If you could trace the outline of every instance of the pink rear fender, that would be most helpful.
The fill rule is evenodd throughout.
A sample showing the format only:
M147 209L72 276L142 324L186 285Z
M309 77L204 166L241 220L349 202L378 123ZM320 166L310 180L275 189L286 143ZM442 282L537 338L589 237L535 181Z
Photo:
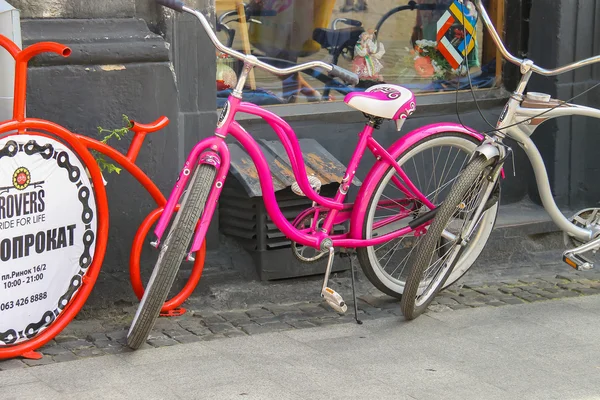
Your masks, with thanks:
M376 189L379 181L384 174L389 169L389 164L382 159L374 164L364 180L358 192L352 213L349 237L354 239L358 239L362 238L362 231L371 195ZM392 157L396 159L404 152L421 140L433 135L445 132L460 133L482 141L484 136L474 130L455 123L438 123L421 127L408 133L399 139L390 147L387 150Z

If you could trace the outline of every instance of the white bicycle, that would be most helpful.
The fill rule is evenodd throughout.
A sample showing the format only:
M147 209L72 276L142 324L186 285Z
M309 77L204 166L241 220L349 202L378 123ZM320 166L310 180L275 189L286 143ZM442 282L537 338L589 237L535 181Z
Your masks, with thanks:
M406 319L411 320L423 313L449 277L465 248L485 246L489 236L477 235L478 227L491 200L498 191L499 179L503 165L513 151L502 142L507 137L516 141L525 152L533 167L542 204L552 219L564 233L565 245L570 248L563 253L563 260L576 270L587 270L593 268L593 262L581 254L600 249L600 208L589 208L581 210L569 219L561 213L553 198L545 165L539 151L530 137L539 125L548 120L564 116L586 116L600 119L600 110L553 99L547 94L530 92L524 94L533 72L545 76L554 76L599 62L600 55L551 70L536 66L532 60L518 58L509 53L503 44L480 0L472 0L493 40L506 60L520 67L522 77L517 88L508 101L500 117L495 130L474 152L470 161L455 181L446 199L436 210L435 219L413 253L401 303L402 312ZM580 96L600 85L599 83L576 97Z

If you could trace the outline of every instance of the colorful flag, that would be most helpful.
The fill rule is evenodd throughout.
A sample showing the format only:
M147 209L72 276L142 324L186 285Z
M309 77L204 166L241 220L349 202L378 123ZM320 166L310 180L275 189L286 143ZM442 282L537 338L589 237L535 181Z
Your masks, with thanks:
M464 57L467 57L475 47L477 15L475 10L466 6L462 0L454 0L447 11L442 15L437 24L437 35L438 49L454 69L458 69L464 63Z

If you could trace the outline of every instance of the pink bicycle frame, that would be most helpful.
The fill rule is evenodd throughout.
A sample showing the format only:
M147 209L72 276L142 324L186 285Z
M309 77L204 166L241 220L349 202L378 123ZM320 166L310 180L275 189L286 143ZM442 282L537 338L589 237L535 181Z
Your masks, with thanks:
M337 193L333 199L322 197L312 189L308 180L301 149L292 128L283 119L269 111L234 97L230 96L217 125L215 136L203 140L196 145L188 157L155 231L157 242L161 239L192 172L197 164L210 164L218 170L191 248L192 253L200 248L217 205L220 194L230 166L230 154L224 139L230 134L246 149L257 169L266 210L275 224L289 239L303 245L319 249L323 240L328 237L332 240L334 247L362 247L380 244L413 231L410 226L370 239L361 239L354 227L357 220L362 220L354 211L350 211L350 230L349 234L328 236L340 211L348 215L348 206L343 203L358 166L367 147L379 160L374 168L383 165L387 168L392 165L400 178L394 177L393 181L399 189L406 194L414 197L431 209L436 208L414 185L397 163L395 158L372 137L374 127L368 123L360 133L358 143ZM320 230L313 233L297 229L283 216L276 199L269 166L257 142L235 120L235 116L239 111L260 117L268 123L278 136L289 158L292 169L300 188L307 197L327 210L327 215ZM471 133L469 129L453 124L439 124L434 131L447 129L469 134L480 139L480 135ZM427 136L427 129L423 128L411 136L420 138Z

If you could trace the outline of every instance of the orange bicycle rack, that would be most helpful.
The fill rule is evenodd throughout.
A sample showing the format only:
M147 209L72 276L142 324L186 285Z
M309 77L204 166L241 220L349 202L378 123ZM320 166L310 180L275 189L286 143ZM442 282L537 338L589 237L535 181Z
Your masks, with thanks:
M158 206L142 223L134 239L130 259L130 273L132 286L137 297L141 299L144 291L140 271L140 257L144 241L154 222L159 218L166 203L165 198L154 183L135 163L146 135L164 128L170 122L165 116L150 124L141 124L133 121L130 130L135 134L126 155L99 141L85 136L73 133L58 124L44 120L25 117L25 113L28 63L33 57L42 53L51 52L67 58L72 53L69 47L54 42L41 42L30 46L22 50L5 36L0 35L0 44L15 60L15 81L13 115L12 120L0 122L0 139L29 135L49 139L69 147L88 171L95 197L96 209L96 230L94 254L85 272L81 274L80 285L60 312L56 312L47 326L34 336L15 344L0 345L0 359L12 358L20 356L28 358L41 358L41 354L35 351L54 338L64 329L83 307L96 281L103 262L107 246L109 226L109 212L106 192L100 168L89 150L95 150L113 160L130 173L147 191ZM162 310L165 315L177 315L186 311L178 308L192 293L201 277L205 255L205 244L196 255L191 276L179 294L165 303Z

